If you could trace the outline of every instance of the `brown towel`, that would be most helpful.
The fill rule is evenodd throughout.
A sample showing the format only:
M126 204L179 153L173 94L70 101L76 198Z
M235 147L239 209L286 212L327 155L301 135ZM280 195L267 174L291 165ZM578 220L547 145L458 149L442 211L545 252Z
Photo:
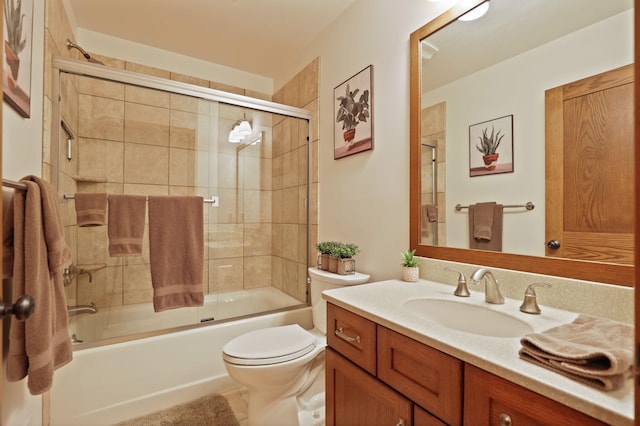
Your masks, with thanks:
M35 307L32 316L25 321L10 320L9 345L7 360L7 380L19 381L28 375L27 385L32 395L42 394L51 388L54 370L72 361L72 353L68 330L68 319L66 299L63 284L62 271L71 264L71 251L64 239L64 230L59 210L57 191L51 184L35 176L27 176L21 180L27 187L26 191L16 190L3 224L4 237L3 244L4 278L13 277L12 290L14 303L21 296L27 294L34 298Z
M437 206L433 204L424 204L422 207L422 215L426 220L428 222L436 222L437 220Z
M79 227L101 226L106 224L107 194L105 193L76 193L74 196L77 219L77 223Z
M203 198L199 196L150 196L148 200L149 208L149 241L154 310L158 312L179 307L202 306L204 298L203 287L204 236L203 213Z
M142 242L144 234L146 206L146 197L139 195L132 195L110 194L108 197L109 211L108 218L109 255L113 257L132 256L140 256L142 253Z
M480 203L469 206L469 245L471 249L475 249L497 251L502 251L503 206L494 202Z
M634 329L631 325L588 315L582 314L572 323L552 328L544 332L526 335L521 340L522 348L519 353L522 358L560 373L574 379L606 391L617 389L624 385L625 380L631 376L633 361L633 349Z

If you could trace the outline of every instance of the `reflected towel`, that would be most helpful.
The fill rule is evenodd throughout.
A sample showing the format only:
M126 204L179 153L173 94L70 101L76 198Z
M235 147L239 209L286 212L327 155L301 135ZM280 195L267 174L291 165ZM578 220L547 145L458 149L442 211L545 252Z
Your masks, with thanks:
M421 218L421 238L423 243L428 241L430 234L431 223L437 222L437 206L433 204L423 204L422 206L420 220Z
M474 249L497 251L502 251L503 215L503 205L491 201L486 203L479 203L469 206L469 248Z
M541 333L535 333L524 336L521 340L522 348L519 353L522 358L555 371L586 384L608 391L616 389L624 385L626 379L631 377L633 362L633 349L634 329L631 325L607 319L581 314L571 323L552 328Z
M142 255L142 242L144 234L146 206L146 196L135 195L109 194L108 199L109 210L108 217L109 254L113 257L132 256L138 256Z
M179 307L202 306L204 298L203 283L204 244L203 205L203 198L199 196L150 196L148 200L149 210L149 241L154 310L158 312Z
M7 357L7 379L12 382L21 380L28 375L27 386L31 394L42 394L51 388L54 370L72 361L72 351L69 337L67 306L63 283L62 270L71 265L71 251L64 239L64 230L59 209L57 190L51 184L35 176L27 176L20 181L27 186L27 191L15 190L3 224L3 263L5 267L3 278L12 277L13 302L26 293L34 298L35 306L32 316L26 321L11 320L9 334L9 345Z
M77 223L79 227L101 226L106 224L107 194L105 193L76 193L74 196L76 215L77 215Z

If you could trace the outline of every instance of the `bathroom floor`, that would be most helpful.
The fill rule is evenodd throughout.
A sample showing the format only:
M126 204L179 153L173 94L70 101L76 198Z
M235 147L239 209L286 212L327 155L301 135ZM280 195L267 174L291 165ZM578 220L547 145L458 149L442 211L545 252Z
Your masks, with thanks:
M240 388L222 394L227 400L234 413L235 416L241 426L248 426L248 390L245 388Z

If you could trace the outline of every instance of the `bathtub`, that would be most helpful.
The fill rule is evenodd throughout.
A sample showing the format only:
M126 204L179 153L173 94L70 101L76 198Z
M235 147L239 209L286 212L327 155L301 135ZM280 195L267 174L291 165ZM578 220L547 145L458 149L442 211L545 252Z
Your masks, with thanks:
M84 314L76 315L70 318L69 329L75 343L88 343L120 337L190 325L216 320L221 320L275 310L301 304L298 300L272 287L257 288L217 294L205 295L203 307L181 308L155 313L151 303L119 306L106 309L99 309L96 314Z
M304 306L278 312L218 323L205 324L180 331L73 351L73 361L55 372L51 394L51 425L109 425L212 393L222 393L239 387L227 374L221 357L223 345L231 339L254 329L296 323L307 329L312 328L312 315L310 306Z

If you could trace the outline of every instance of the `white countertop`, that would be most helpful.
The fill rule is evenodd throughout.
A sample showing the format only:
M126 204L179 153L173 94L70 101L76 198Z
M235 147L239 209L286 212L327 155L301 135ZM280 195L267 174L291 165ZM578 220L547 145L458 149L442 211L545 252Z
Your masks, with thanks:
M441 351L520 385L612 425L632 425L634 413L633 390L632 378L628 380L623 388L609 392L601 391L568 378L560 374L520 359L518 352L520 348L520 338L509 338L482 336L450 329L424 318L418 318L401 307L406 301L418 298L439 298L479 305L510 315L526 322L537 333L558 325L572 322L579 314L540 305L542 311L540 315L525 314L518 310L522 300L507 299L503 305L491 305L484 302L484 292L472 291L471 297L462 298L452 295L455 287L426 280L410 283L397 280L390 280L323 291L323 297L330 302Z

